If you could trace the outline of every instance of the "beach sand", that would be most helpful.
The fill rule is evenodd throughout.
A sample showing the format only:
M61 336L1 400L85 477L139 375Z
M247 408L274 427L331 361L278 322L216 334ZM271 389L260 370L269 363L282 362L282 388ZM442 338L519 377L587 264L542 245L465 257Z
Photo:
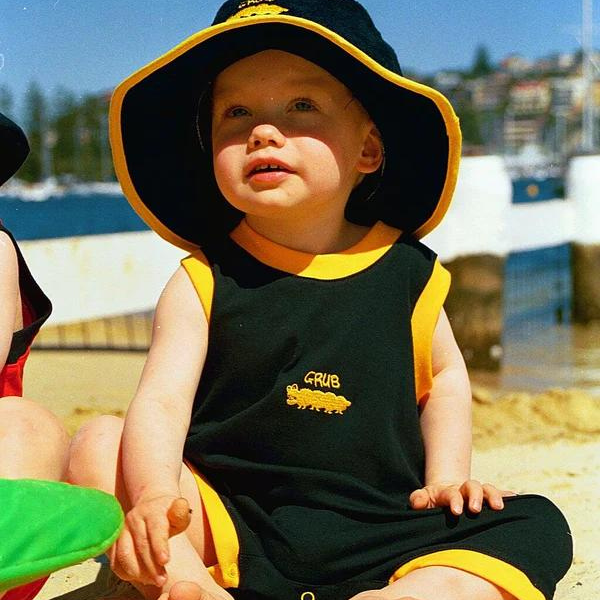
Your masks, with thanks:
M537 493L547 496L561 508L570 523L574 539L575 557L573 565L558 587L555 600L595 600L600 596L600 400L578 390L548 390L535 394L494 389L487 381L479 385L475 376L473 388L474 404L474 442L473 475L475 479L492 482L502 488L524 493ZM50 351L34 349L27 367L25 383L25 395L42 403L62 418L71 433L83 423L97 415L107 413L123 416L136 387L145 357L144 352L75 351ZM96 598L136 598L127 585L116 586L106 566L96 559L53 574L38 597L42 600L92 600Z

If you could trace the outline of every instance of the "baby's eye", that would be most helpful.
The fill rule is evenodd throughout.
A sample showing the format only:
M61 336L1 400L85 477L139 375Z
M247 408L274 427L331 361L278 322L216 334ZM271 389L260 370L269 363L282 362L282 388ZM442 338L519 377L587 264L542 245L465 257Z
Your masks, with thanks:
M228 109L225 113L227 117L238 117L247 116L251 113L249 113L248 109L247 109L241 106L236 106Z
M316 106L311 100L307 99L298 99L292 102L292 110L303 112L307 112L316 110Z

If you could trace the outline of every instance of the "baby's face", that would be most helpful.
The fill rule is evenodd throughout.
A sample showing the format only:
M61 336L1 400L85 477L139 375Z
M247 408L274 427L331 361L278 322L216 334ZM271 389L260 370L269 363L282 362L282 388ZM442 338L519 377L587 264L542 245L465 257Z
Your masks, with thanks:
M343 210L349 194L363 173L371 172L379 168L381 149L379 139L368 114L342 83L317 65L298 56L277 50L267 50L238 61L219 74L214 85L212 124L212 144L215 176L221 192L232 205L246 213L264 217L300 216L310 210Z

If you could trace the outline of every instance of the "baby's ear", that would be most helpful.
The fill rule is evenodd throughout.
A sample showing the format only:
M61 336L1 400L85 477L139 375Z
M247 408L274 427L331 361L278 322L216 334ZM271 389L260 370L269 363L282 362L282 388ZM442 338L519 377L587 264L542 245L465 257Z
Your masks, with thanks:
M358 171L365 174L372 173L378 170L382 163L384 154L383 143L379 131L373 124L365 139L360 157L357 166Z

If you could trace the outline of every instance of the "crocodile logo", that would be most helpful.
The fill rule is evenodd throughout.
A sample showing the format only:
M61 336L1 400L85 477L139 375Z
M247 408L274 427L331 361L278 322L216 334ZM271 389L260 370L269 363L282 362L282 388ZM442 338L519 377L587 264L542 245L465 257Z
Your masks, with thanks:
M303 410L307 408L319 412L322 410L328 414L342 414L352 404L343 396L336 395L332 392L324 392L317 390L313 390L306 388L298 388L298 384L293 384L286 387L287 393L287 404Z
M227 19L227 21L259 16L272 15L277 15L288 12L290 11L286 8L272 4L261 3L256 5L246 7Z

